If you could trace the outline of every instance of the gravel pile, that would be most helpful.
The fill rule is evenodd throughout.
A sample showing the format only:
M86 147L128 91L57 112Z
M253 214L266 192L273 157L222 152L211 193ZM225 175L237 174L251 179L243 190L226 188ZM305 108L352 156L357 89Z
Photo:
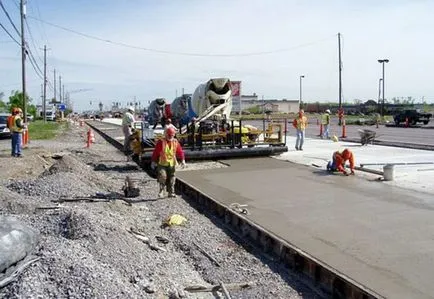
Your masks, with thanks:
M51 165L35 177L11 181L4 179L0 181L0 210L2 214L12 215L39 232L39 242L34 253L41 258L22 274L17 281L0 290L0 297L5 298L209 298L223 298L220 293L191 293L184 291L185 286L230 283L255 282L254 288L238 291L231 291L232 298L314 298L316 294L305 287L303 283L284 271L279 266L267 260L224 228L222 223L199 212L182 198L155 200L157 192L157 182L145 174L132 162L127 162L124 156L97 135L97 143L90 149L84 149L81 143L84 128L72 126L70 130L49 145L53 152L62 152L62 158L50 160ZM112 200L108 202L64 202L59 205L51 201L63 195L68 197L93 195L97 192L120 192L126 175L136 180L142 195L131 205L119 200ZM179 214L188 219L183 226L166 227L161 224L172 214ZM148 237L149 243L165 250L155 250L128 231L132 228ZM213 162L203 165L197 164L188 166L199 168L224 167ZM205 250L219 262L219 268L199 250L197 246ZM41 142L37 147L46 150Z

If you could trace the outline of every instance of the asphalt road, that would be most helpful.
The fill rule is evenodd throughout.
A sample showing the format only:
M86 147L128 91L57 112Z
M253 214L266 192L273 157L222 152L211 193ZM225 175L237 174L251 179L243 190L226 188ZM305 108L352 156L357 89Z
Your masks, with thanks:
M434 146L434 127L418 128L387 127L381 125L377 130L376 126L366 126L348 125L346 128L346 136L349 138L354 138L361 139L358 130L368 129L376 132L376 140L387 142L396 142L429 145ZM310 124L306 130L306 137L318 137L320 130L320 126L315 124ZM342 135L342 127L332 124L330 130L330 136L336 135L339 139ZM263 121L245 121L244 124L250 124L259 128L262 129L263 125ZM295 135L296 131L289 122L288 127L288 134Z

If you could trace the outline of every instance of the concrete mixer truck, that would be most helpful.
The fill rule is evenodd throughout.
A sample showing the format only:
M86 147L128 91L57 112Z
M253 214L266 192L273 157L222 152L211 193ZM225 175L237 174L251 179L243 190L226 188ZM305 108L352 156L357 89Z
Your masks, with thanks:
M192 94L185 94L175 99L170 105L160 99L153 100L149 108L149 121L142 123L141 134L141 157L145 162L150 160L152 150L158 139L163 137L164 126L169 118L178 129L177 138L184 148L187 160L200 159L210 159L251 156L264 156L287 151L285 136L286 126L282 124L272 124L262 131L250 125L243 125L241 120L231 120L232 100L232 90L231 81L227 78L216 78L199 85Z

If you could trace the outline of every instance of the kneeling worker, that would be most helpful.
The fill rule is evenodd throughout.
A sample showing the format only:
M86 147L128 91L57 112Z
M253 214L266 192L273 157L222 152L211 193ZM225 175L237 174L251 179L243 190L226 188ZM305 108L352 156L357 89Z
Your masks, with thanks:
M350 175L348 174L354 175L354 156L352 152L348 149L345 149L341 152L337 151L333 153L332 161L329 161L327 166L327 170L331 172L337 171L341 172L346 175ZM345 165L346 161L349 161L350 165L350 171L352 172L348 173L345 169Z
M154 169L157 167L157 177L160 187L158 197L160 198L164 197L164 193L166 188L169 197L175 197L174 189L175 181L175 168L177 164L177 157L182 161L180 166L185 166L185 161L184 152L181 145L179 143L175 138L175 132L174 128L168 128L165 132L165 138L158 141L152 155L152 159L151 168Z

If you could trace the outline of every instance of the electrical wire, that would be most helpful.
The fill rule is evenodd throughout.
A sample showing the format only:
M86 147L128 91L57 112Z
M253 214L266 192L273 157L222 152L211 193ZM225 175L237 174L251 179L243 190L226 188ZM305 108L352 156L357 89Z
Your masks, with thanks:
M0 27L2 27L4 31L8 34L11 39L20 46L21 46L20 44L10 33L4 26L2 23L0 23Z
M25 19L25 23L28 30L28 31L30 38L31 41L35 51L39 51L38 50L38 47L37 47L32 34L30 28L30 26L28 24L27 19ZM40 56L38 54L37 56L38 58L41 63L44 64L44 62ZM37 53L39 52L35 52Z
M9 14L5 8L2 2L2 0L0 0L0 5L2 9L6 15L9 21L12 25L17 33L19 37L21 37L21 33L20 32L15 25L12 20Z
M315 42L306 43L288 48L279 49L275 50L258 52L243 53L233 54L209 54L197 53L179 52L163 50L138 46L125 43L102 38L84 33L68 28L45 21L32 16L28 16L28 17L51 26L73 33L87 38L124 47L140 50L156 53L163 54L167 54L184 56L207 57L240 57L257 56L273 54L284 52L286 52L311 45L330 39L331 37L324 38Z

